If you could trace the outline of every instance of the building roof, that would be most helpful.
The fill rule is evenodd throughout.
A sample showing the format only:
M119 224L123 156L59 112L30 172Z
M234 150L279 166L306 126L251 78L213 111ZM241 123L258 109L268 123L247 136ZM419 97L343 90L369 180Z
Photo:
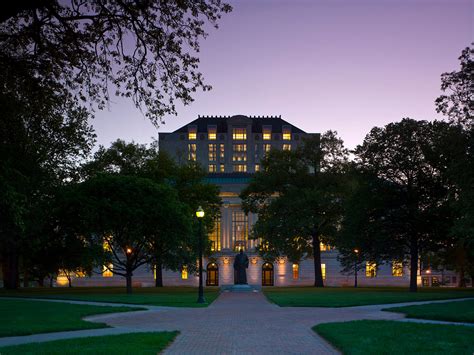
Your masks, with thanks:
M307 133L302 130L282 119L281 116L255 116L235 115L233 116L198 116L198 118L188 124L183 126L172 133L188 132L188 126L193 125L197 127L197 132L207 132L209 125L215 125L217 128L217 133L227 133L227 125L229 119L247 119L252 121L252 133L262 133L262 126L272 126L272 133L282 133L283 126L290 126L293 133Z

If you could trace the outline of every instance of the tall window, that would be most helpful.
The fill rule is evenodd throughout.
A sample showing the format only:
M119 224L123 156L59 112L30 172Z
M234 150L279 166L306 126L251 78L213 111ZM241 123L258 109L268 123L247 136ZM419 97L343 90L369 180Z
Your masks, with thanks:
M247 161L247 145L245 144L233 144L233 157L232 157L234 162L236 161L240 162L241 161Z
M234 246L235 251L241 249L245 250L246 246L246 242L248 238L248 218L243 211L232 211L232 234Z
M113 277L113 265L114 264L110 263L107 265L103 265L103 269L102 274L103 277Z
M264 144L263 146L265 154L266 153L268 153L271 149L271 144Z
M224 159L225 157L225 145L223 144L218 145L220 146L219 149L219 153L220 159Z
M216 161L217 155L217 144L209 144L208 147L208 157L209 161Z
M283 129L283 140L291 140L291 127L287 126L284 126Z
M293 264L292 267L292 271L293 279L296 280L299 278L299 265L297 264Z
M273 127L269 126L264 126L262 127L263 133L263 140L271 140L271 136L272 132L271 128Z
M260 170L260 164L255 164L255 172L259 172Z
M393 261L392 264L392 276L397 277L402 277L403 275L403 263L398 261Z
M233 128L233 140L246 140L247 138L246 132L246 128Z
M321 268L322 276L323 280L326 280L326 264L321 264Z
M243 164L235 164L233 167L233 171L236 172L246 172L247 170L247 165Z
M184 265L183 267L182 265L181 273L181 277L183 280L187 280L188 278L188 270L186 265Z
M211 251L219 251L221 250L220 241L220 234L221 236L220 229L221 231L220 224L220 218L216 218L215 223L214 221L214 226L213 230L211 234L209 234L209 239L211 243Z
M370 262L366 262L366 277L371 278L376 277L377 266L376 263Z
M217 127L215 126L208 126L208 140L216 140L217 132Z
M195 126L189 126L188 129L188 140L196 140L197 138L197 127Z
M225 165L224 164L220 164L219 171L222 173L226 172L225 171Z
M283 144L283 150L286 151L291 151L291 144Z
M190 143L192 144L188 144L188 160L191 161L196 161L196 144L194 143Z
M216 164L209 164L208 167L208 171L211 173L215 173L217 172L217 168Z

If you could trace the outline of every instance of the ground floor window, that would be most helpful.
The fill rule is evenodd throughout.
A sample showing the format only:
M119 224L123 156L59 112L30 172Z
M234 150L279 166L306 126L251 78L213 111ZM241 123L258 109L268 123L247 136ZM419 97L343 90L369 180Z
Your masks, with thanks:
M181 277L183 280L187 280L188 278L188 273L187 266L183 266L181 270Z
M397 277L402 277L403 275L403 264L402 262L394 261L392 263L392 276Z
M326 280L326 264L321 264L322 279L325 280Z
M372 262L367 262L366 265L366 277L371 278L376 277L376 273L377 267L376 263Z
M269 263L264 263L262 267L262 286L273 286L274 284L274 271L273 264Z
M427 277L422 277L422 286L425 287L429 287L429 278Z
M293 279L296 280L299 278L299 265L297 264L293 264L292 267Z
M207 274L206 285L209 286L218 286L219 284L219 280L218 267L216 263L209 263L207 266Z
M110 263L110 264L102 266L102 276L105 277L110 277L114 276L114 264Z

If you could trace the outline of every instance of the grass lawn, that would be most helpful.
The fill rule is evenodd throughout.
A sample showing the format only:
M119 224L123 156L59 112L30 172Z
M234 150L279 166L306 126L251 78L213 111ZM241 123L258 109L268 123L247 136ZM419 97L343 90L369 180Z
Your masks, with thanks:
M126 295L124 287L74 287L72 288L22 288L14 291L0 290L0 296L19 297L47 298L105 302L162 306L179 307L206 307L207 304L196 304L198 293L197 288L189 287L135 288L132 295ZM205 292L206 301L210 304L216 299L219 293L219 289L206 287Z
M284 288L268 288L264 289L264 293L270 301L280 306L285 307L344 307L377 304L385 304L429 300L437 300L457 298L474 297L474 288L467 289L439 288L420 288L417 293L410 293L407 288L385 287L361 288L331 288L327 287L323 288L307 287L286 287Z
M96 337L92 337L72 339L29 344L15 346L1 347L0 352L2 355L11 354L46 354L51 355L55 354L59 355L66 354L127 354L155 354L159 353L171 343L179 332L156 332L154 333L137 333Z
M414 318L436 320L450 321L457 322L474 323L474 300L468 300L466 301L461 301L441 303L437 303L422 305L417 305L401 307L396 307L384 309L384 310L394 312L406 314L408 318Z
M122 312L140 310L140 308L126 307L112 307L80 305L53 302L22 300L12 300L0 299L0 337L24 335L62 331L103 328L108 327L105 323L95 323L83 321L81 318L92 315L98 314Z
M391 321L375 321L363 320L359 321L320 324L312 328L314 330L345 354L440 354L474 354L474 328L465 326L411 323Z

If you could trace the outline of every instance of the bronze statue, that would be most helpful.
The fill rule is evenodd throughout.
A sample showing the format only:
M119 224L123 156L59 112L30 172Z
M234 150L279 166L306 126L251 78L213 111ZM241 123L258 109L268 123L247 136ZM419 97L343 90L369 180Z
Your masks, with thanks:
M249 264L249 260L247 256L243 251L244 250L240 250L240 253L235 256L234 262L233 267L234 265L235 284L247 284L246 269L247 269Z

